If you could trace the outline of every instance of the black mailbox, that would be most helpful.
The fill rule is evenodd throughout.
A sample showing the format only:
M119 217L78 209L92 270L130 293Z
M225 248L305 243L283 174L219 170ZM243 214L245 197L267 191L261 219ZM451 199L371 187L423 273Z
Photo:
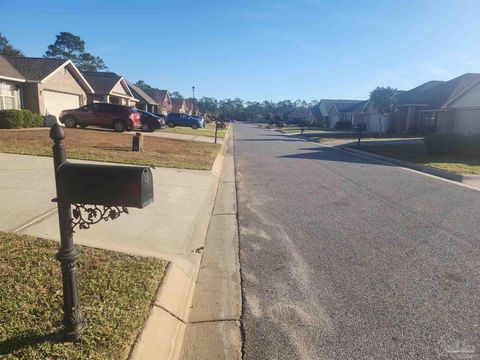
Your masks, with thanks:
M62 199L72 204L82 204L112 206L118 206L142 208L153 202L153 179L151 171L148 167L124 166L100 165L65 163L59 167L57 176L60 183L61 195Z

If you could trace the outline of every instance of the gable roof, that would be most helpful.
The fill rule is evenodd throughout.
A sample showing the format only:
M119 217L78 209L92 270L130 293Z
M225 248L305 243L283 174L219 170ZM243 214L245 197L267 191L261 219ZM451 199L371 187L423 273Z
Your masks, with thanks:
M142 102L153 105L158 105L158 103L148 95L145 91L134 84L126 80L126 82L132 93L134 97L138 99Z
M122 78L122 77L112 72L104 72L86 71L81 72L94 89L96 93L103 94L109 94L115 86Z
M328 116L328 114L333 105L335 105L339 111L344 108L352 105L356 105L364 100L355 100L333 99L321 99L317 105L316 106L317 112L318 112L320 116Z
M10 63L6 57L0 55L0 78L15 80L23 82L25 81L25 77L16 70L14 66Z
M181 99L173 98L171 100L173 105L179 107L184 105L185 103L185 99Z
M425 105L429 107L436 108L444 107L448 104L480 81L480 74L474 73L467 73L448 81L430 81L408 91L403 92L399 95L397 105Z
M145 92L153 99L158 103L160 104L164 104L163 103L168 94L168 91L166 90L154 89L146 89Z
M35 58L29 57L4 57L27 81L40 82L53 72L63 65L64 65L71 60L65 59Z
M43 82L58 70L67 68L70 73L80 85L83 88L89 93L93 93L94 90L72 61L68 59L58 59L23 57L16 57L0 56L0 78L10 78L18 81L42 83Z
M370 100L365 100L357 103L349 104L341 103L340 105L340 109L336 108L342 113L349 113L360 112L364 110L367 105L369 101Z

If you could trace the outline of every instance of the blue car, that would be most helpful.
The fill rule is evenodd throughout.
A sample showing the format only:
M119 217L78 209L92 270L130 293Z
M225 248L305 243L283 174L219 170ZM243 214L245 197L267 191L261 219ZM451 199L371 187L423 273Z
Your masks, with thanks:
M167 117L167 125L172 128L176 126L180 126L191 127L192 129L196 129L201 128L205 126L203 118L196 116L191 116L186 114L178 113L170 113Z

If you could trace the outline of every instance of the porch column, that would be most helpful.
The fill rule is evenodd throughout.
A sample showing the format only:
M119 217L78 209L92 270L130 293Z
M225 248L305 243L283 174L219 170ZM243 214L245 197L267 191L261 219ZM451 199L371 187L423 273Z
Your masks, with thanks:
M415 107L413 106L409 106L408 108L406 120L406 132L408 132L410 128L410 125L413 119L415 112Z

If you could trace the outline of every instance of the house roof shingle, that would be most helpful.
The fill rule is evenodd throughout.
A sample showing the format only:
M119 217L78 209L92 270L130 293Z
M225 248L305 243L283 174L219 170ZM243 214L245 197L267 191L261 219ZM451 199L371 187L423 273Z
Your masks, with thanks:
M30 81L41 81L58 68L63 65L70 60L64 59L34 58L27 57L5 57L6 60L26 79Z
M85 71L81 73L87 80L94 89L95 93L102 94L109 94L115 85L119 82L122 77L112 72L103 72Z
M134 97L140 100L145 103L152 105L158 105L158 103L148 95L145 91L134 84L128 81L126 81Z
M21 74L18 71L7 59L6 57L0 55L0 77L4 77L22 80L25 80L25 77Z
M335 105L340 112L344 108L352 105L356 105L359 103L363 101L364 100L355 100L333 99L321 99L317 105L316 106L317 111L319 114L317 115L324 116L328 116L328 113L333 105Z
M480 81L480 74L474 73L467 73L448 81L430 81L408 91L406 91L400 94L398 100L398 105L417 104L426 105L433 108L440 108L454 99L460 94L468 89L472 86Z
M153 89L146 89L145 92L153 99L160 104L163 104L164 100L167 95L168 91L167 90Z

